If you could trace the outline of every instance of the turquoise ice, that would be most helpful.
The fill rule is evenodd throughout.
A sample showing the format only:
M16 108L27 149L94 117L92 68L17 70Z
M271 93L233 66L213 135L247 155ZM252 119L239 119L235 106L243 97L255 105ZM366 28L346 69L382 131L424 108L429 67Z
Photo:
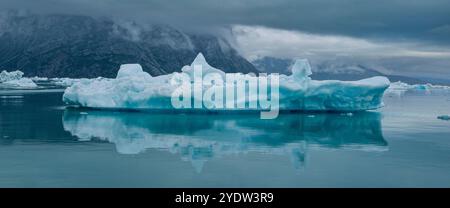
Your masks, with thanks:
M390 83L386 77L379 76L357 81L347 81L327 80L323 81L313 80L309 77L312 73L308 60L300 59L292 67L292 75L279 75L279 110L301 110L324 111L362 111L380 108L384 105L382 99L385 90L389 87ZM180 72L153 77L144 71L139 64L126 64L121 66L115 79L84 79L67 88L63 96L63 100L66 104L85 107L119 109L136 109L141 110L154 109L175 110L171 103L171 95L177 87L170 84L171 79ZM209 65L200 52L191 65L182 67L181 73L191 74L195 66L201 66L204 75L211 71L223 75L230 74ZM248 106L249 99L236 98L236 103L243 102Z

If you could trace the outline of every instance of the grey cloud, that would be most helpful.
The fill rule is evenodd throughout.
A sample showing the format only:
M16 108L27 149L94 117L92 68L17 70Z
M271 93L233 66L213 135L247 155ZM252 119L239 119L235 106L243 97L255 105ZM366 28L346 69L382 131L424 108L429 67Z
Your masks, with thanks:
M1 0L0 7L8 9L28 9L36 12L81 14L122 17L147 22L164 22L176 25L195 28L203 26L219 26L235 24L258 25L276 28L298 30L315 33L328 34L335 34L375 39L414 39L442 44L450 44L450 36L442 34L441 30L445 31L446 25L450 25L450 1L444 0L425 1L421 0L380 0L376 1L342 0L338 1L328 0L279 0L275 1L245 0L174 0L170 1L162 0L49 0Z
M422 43L412 42L376 41L371 41L366 39L335 35L320 35L294 31L276 29L264 27L244 26L234 26L232 30L238 46L242 54L250 60L257 59L264 56L293 59L298 58L308 58L314 64L318 64L324 62L332 62L338 64L362 65L369 66L382 72L395 75L403 75L417 77L433 77L437 78L450 77L450 49L447 47L440 47L427 45Z
M106 16L146 23L166 23L191 32L212 32L233 38L231 33L232 25L262 26L283 31L299 31L303 34L311 34L311 36L299 40L295 37L279 36L276 41L269 39L258 39L246 40L246 44L231 42L242 49L244 56L251 59L254 55L270 55L290 58L297 56L319 60L336 57L335 61L354 62L363 62L396 74L404 74L418 76L450 76L450 64L449 60L450 48L450 0L382 0L372 1L350 0L226 0L96 0L0 0L0 9L26 10L33 13L54 14L74 14L96 16ZM302 48L291 50L296 41L300 41ZM285 47L271 47L274 46L284 46L279 41L283 42ZM330 38L321 39L323 35Z

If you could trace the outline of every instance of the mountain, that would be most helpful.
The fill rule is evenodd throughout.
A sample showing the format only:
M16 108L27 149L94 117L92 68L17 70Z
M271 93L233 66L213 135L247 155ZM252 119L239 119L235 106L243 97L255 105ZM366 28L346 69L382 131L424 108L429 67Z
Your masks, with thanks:
M289 59L284 59L269 57L262 57L251 62L256 68L258 71L266 73L275 73L286 74L290 74L290 68L293 63L293 60Z
M322 62L317 64L312 64L312 69L313 73L311 77L316 80L343 80L345 81L358 80L375 76L385 76L389 78L391 82L402 81L411 84L435 83L431 80L424 80L410 77L394 75L388 75L380 72L372 68L359 64L337 64L330 62ZM283 59L271 57L262 57L251 62L260 72L290 74L290 66L293 64L294 60L290 59Z
M121 63L140 63L146 71L153 75L160 75L178 71L185 65L190 64L198 53L201 51L211 65L229 72L257 72L254 66L244 58L223 38L217 36L205 34L189 34L166 25L140 25L134 22L118 21L106 18L97 18L85 16L65 15L39 15L29 14L23 15L11 11L0 14L0 70L22 70L26 76L89 78L101 76L106 77L115 77Z

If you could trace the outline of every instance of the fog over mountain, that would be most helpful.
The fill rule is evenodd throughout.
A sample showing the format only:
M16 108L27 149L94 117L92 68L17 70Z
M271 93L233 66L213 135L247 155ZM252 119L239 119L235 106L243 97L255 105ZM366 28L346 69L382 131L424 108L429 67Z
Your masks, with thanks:
M118 21L107 18L99 18L75 15L49 15L21 14L17 12L3 13L0 24L0 69L13 70L21 70L28 76L61 77L114 77L121 63L140 63L146 71L153 75L161 75L181 70L182 66L190 64L199 52L203 53L205 57L211 65L229 72L257 72L252 64L242 57L238 53L225 38L209 34L189 34L167 25L155 24L150 25L140 24L130 21Z
M400 41L396 42L391 40L381 41L334 35L324 35L307 33L299 31L277 29L258 26L248 26L239 25L231 27L241 54L248 59L252 61L266 57L270 57L278 59L290 60L298 58L305 58L309 59L312 65L316 65L320 68L324 70L328 67L328 72L342 72L345 67L339 66L363 66L391 76L402 76L428 80L438 80L441 82L450 83L450 51L444 47L433 46L418 42Z
M225 2L218 0L176 0L172 1L156 0L93 0L0 0L0 10L15 11L15 17L11 17L11 12L0 13L0 69L20 69L31 75L52 76L91 77L100 75L112 77L121 63L138 62L153 75L163 74L178 70L184 65L190 63L197 52L203 52L206 58L213 66L230 71L248 72L257 70L248 62L265 57L283 59L308 58L313 66L332 67L328 70L350 70L356 66L361 66L392 77L407 77L439 83L450 83L450 6L450 1L444 0L425 1L421 0L392 0L369 1L350 0L342 1L320 0L270 0L266 1L250 0L230 0Z
M323 62L315 63L311 63L313 74L311 75L312 79L319 80L338 80L351 81L369 78L375 76L385 76L389 78L391 82L401 81L412 84L437 83L442 84L449 84L450 82L446 82L443 80L438 80L422 78L423 79L404 76L394 75L388 75L368 66L358 64L350 65L352 64L347 64L328 62ZM295 61L291 59L283 59L271 57L262 57L252 61L253 65L257 68L259 72L270 73L279 73L289 75L291 74L290 68L291 68Z

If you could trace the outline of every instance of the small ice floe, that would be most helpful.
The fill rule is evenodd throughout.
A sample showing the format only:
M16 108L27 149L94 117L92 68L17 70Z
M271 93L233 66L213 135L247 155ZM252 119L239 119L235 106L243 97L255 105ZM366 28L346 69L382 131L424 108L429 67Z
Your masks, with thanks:
M438 119L442 120L446 120L446 121L450 120L450 116L448 115L441 115L437 117Z
M57 85L63 87L69 87L73 85L75 83L79 82L86 78L81 79L69 78L50 78L49 80L52 84Z
M342 116L353 116L353 113L349 112L347 113L341 113Z
M66 78L68 77L60 78L54 78L42 77L34 76L36 77L31 77L30 79L35 82L44 82L48 83L52 85L63 87L67 87L71 86L75 83L78 82L83 79L87 79L85 78L80 79L74 78Z
M0 73L0 83L8 82L9 81L21 79L24 73L20 71L14 71L8 72L4 70Z
M24 73L20 71L14 71L8 72L4 70L0 74L0 85L7 86L5 87L22 88L36 88L37 86L31 79L27 78L23 78Z
M450 90L450 86L438 85L434 85L429 83L425 84L409 84L399 81L395 82L392 82L389 87L386 91L385 94L390 97L398 97L402 96L405 92L410 91L423 92L428 93L432 91L448 91Z
M50 79L46 77L42 77L34 76L36 77L31 77L30 79L35 82L38 82L47 81Z

